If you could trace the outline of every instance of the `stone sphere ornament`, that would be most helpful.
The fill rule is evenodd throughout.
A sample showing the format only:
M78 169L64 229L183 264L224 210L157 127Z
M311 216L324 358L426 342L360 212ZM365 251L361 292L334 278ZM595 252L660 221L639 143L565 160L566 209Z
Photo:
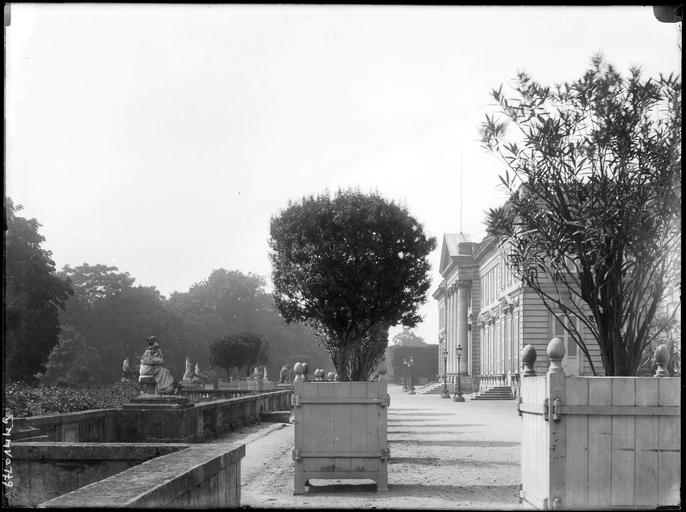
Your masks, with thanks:
M561 364L566 352L564 343L561 339L556 337L549 342L546 352L550 362L548 373L560 373L564 372Z
M299 362L296 362L293 369L295 376L294 381L300 381L304 380L303 376L304 372L303 364Z
M671 358L669 347L665 344L660 344L656 349L654 357L658 367L655 376L660 377L669 376L669 373L666 368Z
M535 349L531 344L526 344L528 345L524 346L520 354L520 358L522 362L524 369L523 376L535 376L536 374L534 367L535 362L537 358L537 353Z
M328 381L334 381L335 376L334 372L330 371L329 373L328 371L327 377Z
M323 369L317 369L314 374L316 382L317 381L323 381L324 379L325 373Z

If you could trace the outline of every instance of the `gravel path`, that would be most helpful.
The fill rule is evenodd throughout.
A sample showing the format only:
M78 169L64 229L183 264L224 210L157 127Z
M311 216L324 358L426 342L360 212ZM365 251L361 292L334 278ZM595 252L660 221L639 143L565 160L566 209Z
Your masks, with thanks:
M521 509L516 493L519 482L520 424L515 401L469 401L458 403L442 398L437 394L406 395L399 386L388 384L392 402L388 412L388 435L391 457L389 464L389 492L376 492L376 486L371 481L335 480L314 480L305 495L293 496L294 463L291 458L294 435L293 424L278 424L255 426L224 441L246 442L246 456L242 461L242 506L260 508L441 509Z

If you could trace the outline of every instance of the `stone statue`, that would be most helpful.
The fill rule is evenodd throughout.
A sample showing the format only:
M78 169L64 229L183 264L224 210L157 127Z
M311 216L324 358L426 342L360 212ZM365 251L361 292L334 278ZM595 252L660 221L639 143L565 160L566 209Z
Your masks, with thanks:
M185 372L182 380L186 381L190 381L192 378L192 367L191 362L189 357L187 356L185 360Z
M262 379L262 380L266 381L268 380L267 371L267 367L265 364Z
M259 380L261 376L261 373L258 367L257 366L254 368L253 375L253 379L255 380Z
M128 357L123 361L122 368L122 373L121 380L122 382L126 381L130 381L132 376L132 369L131 367L129 358Z
M139 373L139 382L143 376L154 376L155 382L155 392L158 394L174 394L178 389L178 385L175 381L169 369L164 367L164 358L158 342L156 336L151 336L147 338L148 346L146 350L142 355Z
M200 367L198 362L196 362L194 372L194 378L198 380L200 379L201 375Z
M285 365L283 365L280 371L279 382L280 383L289 383L290 381L288 367Z

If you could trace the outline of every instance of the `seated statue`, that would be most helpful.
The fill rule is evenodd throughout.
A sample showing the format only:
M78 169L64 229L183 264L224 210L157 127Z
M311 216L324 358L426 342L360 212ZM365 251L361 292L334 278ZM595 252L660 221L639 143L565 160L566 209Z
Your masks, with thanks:
M155 336L147 337L148 345L147 349L142 356L139 373L139 382L143 376L154 376L155 382L155 392L158 394L173 394L177 392L178 386L173 377L169 369L163 367L164 360L163 355L158 342Z

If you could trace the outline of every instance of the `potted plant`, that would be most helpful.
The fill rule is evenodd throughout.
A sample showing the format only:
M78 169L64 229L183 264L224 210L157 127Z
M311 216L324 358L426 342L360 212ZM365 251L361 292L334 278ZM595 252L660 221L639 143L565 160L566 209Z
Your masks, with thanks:
M368 381L388 345L388 329L397 324L413 327L421 320L416 310L425 300L430 285L428 256L435 247L435 239L426 237L421 226L404 208L376 194L364 194L354 191L340 191L332 197L327 193L293 202L270 221L270 242L275 304L287 322L301 321L309 324L330 354L338 377L337 381L294 381L295 431L295 493L303 493L310 479L368 478L376 481L378 490L387 490L387 461L389 456L386 427L386 407L390 405L385 382Z

